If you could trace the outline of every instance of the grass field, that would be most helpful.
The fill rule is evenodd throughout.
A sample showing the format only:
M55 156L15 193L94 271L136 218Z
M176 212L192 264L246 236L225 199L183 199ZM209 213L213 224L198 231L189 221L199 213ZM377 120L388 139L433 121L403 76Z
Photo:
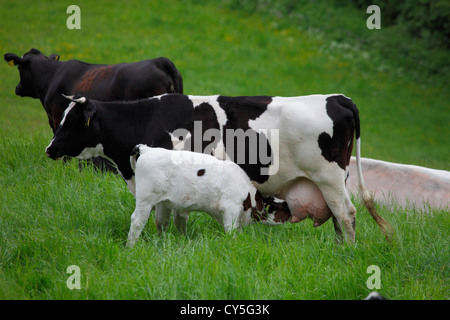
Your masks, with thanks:
M121 177L96 171L89 167L79 170L76 160L65 164L48 159L44 151L52 137L46 115L38 100L16 97L13 91L19 80L18 71L2 63L0 69L0 299L361 299L369 293L367 267L377 265L381 272L381 293L391 299L449 299L449 240L450 222L449 211L434 210L430 215L411 208L379 208L380 214L391 222L395 230L394 240L388 244L359 200L353 199L358 211L356 246L335 245L332 222L313 229L311 221L274 227L253 225L234 235L224 234L220 226L204 213L192 213L186 236L180 235L172 225L166 234L158 235L152 216L134 249L124 247L135 202ZM327 29L305 28L291 20L264 12L251 13L227 6L226 2L202 4L198 1L129 2L78 1L81 11L81 30L68 30L66 8L71 3L43 1L7 1L0 2L0 53L12 52L21 55L32 47L38 48L46 54L59 53L62 60L78 59L93 63L114 63L166 56L174 62L183 75L185 94L261 95L291 96L318 93L340 92L352 97L360 110L363 156L385 160L450 170L450 107L449 76L427 77L423 82L411 71L403 69L396 59L354 46L353 39L343 40L325 31L352 28L362 37L378 31L382 42L383 29L375 31L368 30L359 12L346 8L327 11ZM81 289L69 290L66 284L69 265L79 266L81 274ZM397 34L399 41L410 41Z

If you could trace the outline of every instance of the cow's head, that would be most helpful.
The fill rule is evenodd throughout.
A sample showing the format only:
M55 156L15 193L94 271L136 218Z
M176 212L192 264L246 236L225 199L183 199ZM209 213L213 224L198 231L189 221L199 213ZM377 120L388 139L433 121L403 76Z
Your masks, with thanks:
M96 116L96 107L94 103L81 96L63 96L71 101L68 107L65 111L61 122L50 145L46 149L46 155L55 160L61 159L65 156L74 157L81 159L88 159L94 157L103 155L103 148L100 142L100 128L98 123L95 118Z
M59 60L59 56L57 54L53 54L48 57L42 54L39 50L33 48L21 57L20 57L13 53L6 53L4 56L5 61L11 66L18 66L20 77L20 81L15 90L17 96L28 96L34 98L40 98L40 91L46 83L45 77L49 75L49 64Z

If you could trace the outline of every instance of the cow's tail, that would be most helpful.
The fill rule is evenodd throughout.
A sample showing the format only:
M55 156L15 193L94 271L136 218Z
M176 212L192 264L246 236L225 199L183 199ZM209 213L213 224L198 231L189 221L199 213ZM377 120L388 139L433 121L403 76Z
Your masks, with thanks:
M181 74L170 59L164 58L159 58L163 60L161 66L166 73L170 76L172 80L172 84L168 92L171 93L178 93L182 94L183 92L183 82Z
M356 153L356 157L358 180L359 192L362 199L364 205L367 209L382 231L386 236L386 240L390 241L389 237L392 233L392 228L389 222L388 222L383 218L379 215L376 209L373 196L368 190L365 185L363 176L362 172L361 159L361 145L360 128L360 124L359 113L355 105L352 103L353 107L349 109L351 109L354 115L355 127Z

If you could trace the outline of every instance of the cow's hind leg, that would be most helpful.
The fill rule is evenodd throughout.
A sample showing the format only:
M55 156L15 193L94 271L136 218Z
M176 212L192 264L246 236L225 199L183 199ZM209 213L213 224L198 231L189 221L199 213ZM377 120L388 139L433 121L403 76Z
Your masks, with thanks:
M345 239L351 242L355 242L355 229L354 229L356 214L356 209L352 203L345 187L344 172L340 170L331 174L327 174L328 179L321 181L315 181L316 184L321 191L326 202L333 214L333 220L335 227L336 234L338 242L342 237L342 232L344 232Z
M354 224L356 216L356 210L346 192L344 188L344 192L339 193L332 191L328 191L329 195L325 195L326 191L322 191L327 202L333 214L333 219L337 240L338 242L342 242L342 238L343 232L346 240L351 242L355 242L355 231Z

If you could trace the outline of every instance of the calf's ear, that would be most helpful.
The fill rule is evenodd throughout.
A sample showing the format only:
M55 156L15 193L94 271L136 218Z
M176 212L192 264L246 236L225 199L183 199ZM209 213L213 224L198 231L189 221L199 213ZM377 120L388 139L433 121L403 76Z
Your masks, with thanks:
M8 65L13 66L20 64L22 62L22 58L19 57L15 54L11 53L7 53L4 55L4 59L7 63L8 61Z

